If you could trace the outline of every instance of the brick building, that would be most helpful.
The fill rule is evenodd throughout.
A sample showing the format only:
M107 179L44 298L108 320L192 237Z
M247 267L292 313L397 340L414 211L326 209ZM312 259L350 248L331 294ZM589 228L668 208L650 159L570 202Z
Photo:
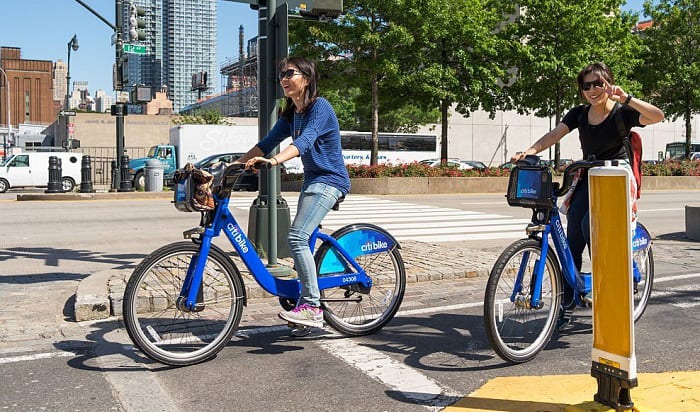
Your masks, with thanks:
M19 124L39 124L48 125L55 121L60 107L60 102L55 102L53 96L53 62L48 60L26 60L21 58L21 48L2 46L0 50L0 65L6 73L9 79L10 106L11 112L11 123L15 131ZM0 90L0 108L0 124L7 124L7 111L5 107L7 89L4 77L0 82L2 86Z

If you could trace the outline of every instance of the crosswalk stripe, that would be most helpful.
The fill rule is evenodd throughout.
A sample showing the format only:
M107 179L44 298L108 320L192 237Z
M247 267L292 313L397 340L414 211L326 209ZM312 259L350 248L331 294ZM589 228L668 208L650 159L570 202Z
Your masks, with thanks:
M331 211L322 222L324 229L335 230L352 223L368 223L375 224L387 230L399 240L413 240L427 242L433 242L519 238L524 236L524 230L529 220L505 215L462 210L454 208L422 205L399 201L352 195L341 204L339 211ZM231 198L230 207L249 209L254 198ZM298 199L294 197L286 199L292 219L296 211Z

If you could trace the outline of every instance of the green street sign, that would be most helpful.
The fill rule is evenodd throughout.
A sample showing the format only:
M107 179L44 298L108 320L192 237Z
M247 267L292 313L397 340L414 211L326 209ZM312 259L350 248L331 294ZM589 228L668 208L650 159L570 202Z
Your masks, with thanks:
M146 46L142 45L138 45L130 44L127 43L123 45L123 50L125 53L140 54L146 54Z

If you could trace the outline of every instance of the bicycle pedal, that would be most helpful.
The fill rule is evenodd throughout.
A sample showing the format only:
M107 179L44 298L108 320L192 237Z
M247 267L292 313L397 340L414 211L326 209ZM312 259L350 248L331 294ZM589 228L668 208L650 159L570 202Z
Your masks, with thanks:
M290 323L287 325L292 329L291 332L292 336L298 337L302 337L307 336L311 333L312 329L312 327L303 325L298 325Z

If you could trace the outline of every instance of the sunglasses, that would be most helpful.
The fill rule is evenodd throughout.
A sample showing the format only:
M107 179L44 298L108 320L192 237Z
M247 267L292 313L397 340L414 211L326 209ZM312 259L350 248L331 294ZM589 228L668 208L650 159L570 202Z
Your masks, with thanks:
M289 69L279 73L278 77L280 81L284 79L290 79L294 76L304 74L301 72L293 69Z
M589 91L592 87L601 88L604 86L604 82L599 79L597 80L587 82L583 82L581 85L581 89L585 91Z

